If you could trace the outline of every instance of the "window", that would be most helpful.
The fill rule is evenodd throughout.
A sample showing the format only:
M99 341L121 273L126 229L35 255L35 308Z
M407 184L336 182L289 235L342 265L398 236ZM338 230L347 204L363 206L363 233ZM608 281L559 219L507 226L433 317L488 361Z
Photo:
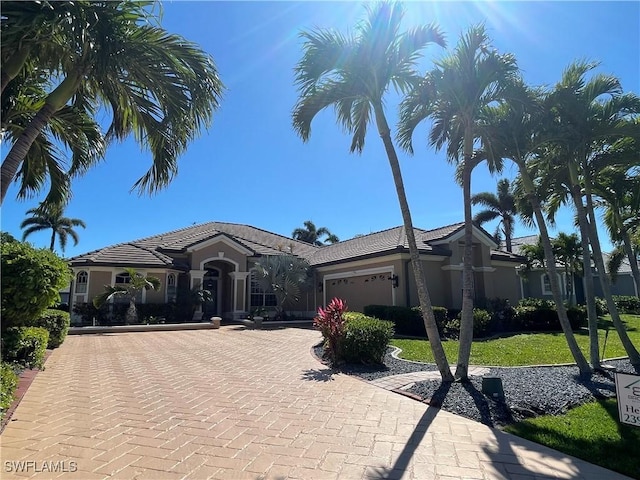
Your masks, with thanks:
M265 292L260 285L255 277L255 272L252 272L251 277L251 296L250 294L251 307L268 307L277 305L277 300L275 294Z
M541 279L542 281L542 294L545 295L552 295L552 291L551 286L549 274L544 273Z
M115 285L126 285L131 283L131 279L129 273L123 272L116 275L115 280ZM113 301L115 303L129 303L129 295L115 295ZM135 291L135 301L138 303L142 302L142 290Z
M75 293L87 293L88 275L86 271L82 271L77 274L76 279Z
M168 302L172 302L176 301L176 275L172 273L170 273L167 277L167 300Z

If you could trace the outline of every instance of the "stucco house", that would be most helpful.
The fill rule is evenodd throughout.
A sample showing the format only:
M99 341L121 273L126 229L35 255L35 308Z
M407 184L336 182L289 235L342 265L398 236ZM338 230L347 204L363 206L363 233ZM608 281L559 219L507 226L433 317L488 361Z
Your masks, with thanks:
M521 279L521 298L541 298L550 300L553 298L548 274L541 268L535 268L527 272L522 272ZM611 285L612 295L638 296L638 289L633 278L631 267L626 258L622 264L615 280ZM562 266L558 264L557 268L563 297L568 297L572 293L571 303L580 304L585 303L585 287L584 278L578 275L574 275L572 292L567 287L567 279ZM514 238L512 242L513 252L520 254L522 245L535 245L538 241L538 235ZM594 290L597 297L604 297L598 274L592 265L592 271L594 275ZM608 253L603 253L605 265L607 264L609 257Z
M213 293L214 300L197 309L194 319L220 316L227 320L244 318L257 308L274 306L274 297L261 289L251 274L254 265L262 256L292 254L306 259L313 268L313 288L306 292L296 305L291 305L287 310L311 317L319 306L325 305L335 296L345 298L351 311L361 311L365 305L374 304L413 306L418 304L406 235L402 226L358 237L331 245L318 247L247 225L217 222L211 222L107 247L69 259L74 276L70 292L70 304L89 303L108 284L128 281L123 267L132 267L145 274L158 277L163 285L161 291L143 291L138 301L145 303L165 303L175 300L178 287L204 287ZM462 282L463 222L431 230L414 229L433 305L461 309ZM476 299L500 297L516 303L521 295L520 280L515 269L521 262L521 257L500 250L489 234L481 228L474 227L474 286Z

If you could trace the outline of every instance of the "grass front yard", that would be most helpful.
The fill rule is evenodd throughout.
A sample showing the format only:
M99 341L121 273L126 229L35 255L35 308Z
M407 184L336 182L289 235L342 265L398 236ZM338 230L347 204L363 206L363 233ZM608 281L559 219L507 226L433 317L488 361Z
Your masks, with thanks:
M574 363L563 333L557 333L541 333L517 334L498 338L474 340L471 352L470 365L515 366ZM613 358L627 356L609 316L600 319L599 342L601 356L604 347L604 358ZM399 356L403 359L428 363L434 362L428 340L394 339L391 344L403 350ZM632 343L640 349L640 315L621 315ZM449 363L456 364L459 341L447 340L443 344ZM587 329L576 332L576 339L582 350L588 359L589 339ZM608 326L608 338L604 344L607 334Z
M640 479L640 458L638 447L640 443L640 428L619 423L617 401L612 399L589 403L575 408L563 415L555 416L544 416L527 420L505 427L505 431L555 449L590 462L635 478Z
M569 410L563 415L545 415L508 425L504 429L508 432L640 480L640 457L637 452L640 441L640 428L621 424L618 417L617 402L614 398L584 404ZM504 367L575 363L568 348L564 335L560 333L544 333L516 334L495 338L474 340L472 347L470 363L474 365L499 366ZM599 343L601 355L606 358L625 357L626 353L608 315L599 321ZM402 349L399 357L409 360L434 363L428 340L393 339L392 344ZM640 315L621 315L632 343L640 349ZM456 365L459 341L447 340L442 342L450 364ZM589 345L588 331L584 329L576 333L576 339L587 358Z

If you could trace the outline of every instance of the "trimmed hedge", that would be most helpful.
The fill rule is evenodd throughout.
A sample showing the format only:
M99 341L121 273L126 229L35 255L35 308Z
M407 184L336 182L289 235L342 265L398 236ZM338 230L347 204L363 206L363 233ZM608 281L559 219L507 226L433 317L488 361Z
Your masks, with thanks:
M5 413L11 405L15 398L15 394L18 384L18 376L15 371L13 366L7 363L3 362L1 363L0 380L0 418L4 417Z
M613 299L619 313L624 314L640 314L640 298L633 296L624 296L614 295Z
M44 359L49 337L49 333L45 328L37 327L9 327L2 335L3 351L2 353L4 361L21 365L27 368L42 368L44 364Z
M399 335L427 338L426 330L424 324L420 307L419 306L411 308L399 306L369 305L363 309L365 315L383 320L391 321L394 326L395 333ZM434 306L433 311L438 329L441 335L447 334L449 318L447 309L443 307Z
M345 361L351 363L376 364L382 364L389 343L394 334L393 323L389 321L381 320L367 316L361 313L351 312L347 312L343 315L346 321L344 338L341 343L343 356Z
M515 309L515 314L513 329L517 331L521 330L530 331L558 331L562 330L554 303L546 300L534 299L523 299ZM581 306L572 306L567 308L567 315L572 329L575 330L585 325L587 317L585 307Z
M46 329L49 333L49 338L47 346L48 349L53 349L59 347L64 341L67 335L70 325L70 317L69 313L59 310L50 309L46 311L36 320L29 322L29 326L34 327L41 327Z

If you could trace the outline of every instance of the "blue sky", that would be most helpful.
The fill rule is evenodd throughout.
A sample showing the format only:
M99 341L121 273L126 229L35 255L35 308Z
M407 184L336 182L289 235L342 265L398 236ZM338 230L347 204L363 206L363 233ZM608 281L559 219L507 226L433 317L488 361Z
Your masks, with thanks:
M88 228L79 230L80 244L67 246L66 257L111 245L212 220L247 224L288 236L307 219L327 228L343 239L400 225L402 221L388 163L380 139L371 127L362 156L349 153L350 138L336 123L332 109L320 114L313 123L310 141L303 144L291 127L291 112L297 98L293 70L302 53L298 33L303 29L332 28L345 32L364 16L362 2L202 2L178 1L163 3L163 27L198 44L213 57L227 89L213 124L180 159L178 176L167 189L151 197L140 197L129 189L150 166L150 156L131 140L110 146L105 160L73 184L74 194L65 215L85 220ZM528 83L535 85L554 85L569 62L583 58L602 62L597 72L618 75L625 91L640 92L640 2L407 2L404 27L436 22L446 34L450 49L468 26L483 21L497 50L514 53ZM443 153L434 151L427 146L428 123L421 125L414 136L415 155L399 154L414 225L427 230L463 220L462 191L453 180L454 167L448 164ZM21 238L20 224L29 208L36 207L40 198L20 202L15 199L16 189L12 186L2 208L2 230ZM473 173L472 192L494 191L498 180L481 167ZM425 49L422 72L446 52L436 46ZM574 232L570 211L559 215L558 230ZM389 95L386 106L390 124L396 121L397 96ZM35 246L48 247L49 232L28 237ZM502 175L512 179L517 171L508 163ZM535 233L519 224L515 232L519 236Z

